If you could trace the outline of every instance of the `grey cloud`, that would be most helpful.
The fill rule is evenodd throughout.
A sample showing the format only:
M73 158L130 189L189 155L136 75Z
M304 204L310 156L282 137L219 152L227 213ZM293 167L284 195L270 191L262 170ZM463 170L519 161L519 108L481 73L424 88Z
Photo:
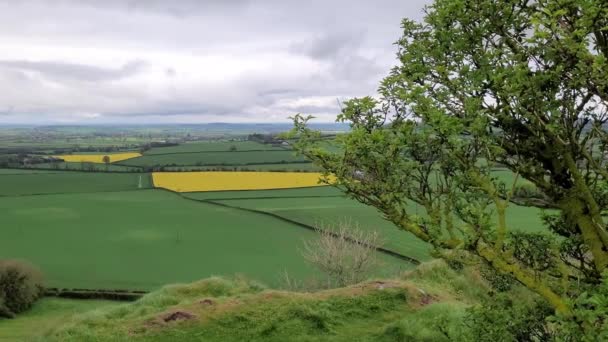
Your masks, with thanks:
M0 0L0 41L0 62L0 113L4 121L32 120L101 117L113 122L148 122L152 120L173 122L187 115L202 122L211 117L243 117L263 121L282 119L299 111L330 118L340 110L330 104L335 101L314 101L319 98L332 99L375 94L379 81L395 62L393 42L400 36L399 22L403 17L420 18L423 6L431 0L379 0L374 2L343 0L271 0L263 1L241 0L53 0Z
M360 46L363 34L358 32L342 32L338 33L330 33L320 36L316 36L305 41L292 44L291 51L295 53L300 53L316 59L323 59L332 58L355 50Z
M0 60L0 67L19 70L20 71L33 71L54 79L68 79L82 81L89 81L94 82L121 79L134 75L141 71L145 67L145 62L138 60L131 61L116 69L111 69L81 64L76 64L61 62L46 61L40 62L36 62L24 60Z
M21 3L32 5L63 6L72 6L77 5L100 9L121 10L129 12L156 12L179 16L186 16L203 12L225 8L238 8L250 3L251 0L102 0L55 0L51 2L47 0L20 0ZM0 0L0 2L9 2L9 0Z
M159 116L165 116L169 117L173 116L192 115L208 115L212 114L217 115L235 113L235 109L239 111L240 107L231 108L210 103L209 104L199 103L183 103L172 102L168 103L159 103L154 105L154 107L147 110L127 112L111 112L101 113L101 115L108 117L136 117Z

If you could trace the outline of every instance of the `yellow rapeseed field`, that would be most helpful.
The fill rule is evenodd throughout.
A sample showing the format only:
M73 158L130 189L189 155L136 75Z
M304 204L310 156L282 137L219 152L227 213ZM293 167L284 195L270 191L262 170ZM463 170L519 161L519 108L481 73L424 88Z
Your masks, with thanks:
M322 176L320 173L277 172L153 172L153 179L155 187L164 188L179 192L225 191L230 190L253 190L307 187L325 185L318 183Z
M83 162L100 163L104 163L103 159L105 155L110 157L110 163L112 163L124 160L139 157L142 155L139 153L118 153L114 154L88 154L58 155L53 157L62 159L67 162Z

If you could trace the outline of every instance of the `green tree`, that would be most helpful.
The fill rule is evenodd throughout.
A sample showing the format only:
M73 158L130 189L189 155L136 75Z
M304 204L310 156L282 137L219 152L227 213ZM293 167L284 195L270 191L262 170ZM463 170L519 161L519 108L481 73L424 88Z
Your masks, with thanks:
M319 141L320 133L307 127L310 116L295 115L293 135L300 136L296 148L337 178L337 182L351 197L376 208L398 227L429 243L437 256L465 263L483 263L502 274L507 274L546 300L555 313L581 323L569 299L598 288L608 264L608 235L602 214L608 203L608 133L605 126L608 116L608 3L603 0L436 0L426 11L424 22L402 21L403 36L397 41L399 63L381 83L379 100L369 97L348 100L337 120L350 123L351 133L337 137L338 152L325 150ZM557 213L544 215L546 234L521 233L506 217L519 178L530 182ZM507 185L492 174L495 165L502 165L515 173L515 182ZM424 214L412 212L407 207L413 201L424 209ZM593 323L582 324L583 329L592 329Z
M103 156L102 160L105 165L106 171L108 171L110 162L111 162L111 160L110 156L106 155L104 156Z

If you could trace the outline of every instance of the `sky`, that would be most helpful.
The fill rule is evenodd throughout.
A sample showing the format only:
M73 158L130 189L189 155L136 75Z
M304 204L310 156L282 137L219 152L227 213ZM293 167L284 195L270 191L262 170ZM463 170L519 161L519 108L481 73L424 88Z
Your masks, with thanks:
M401 18L422 19L424 6L431 0L309 0L303 1L275 0L0 0L0 124L95 124L124 123L133 124L231 122L287 122L289 116L298 113L313 114L320 122L332 122L339 111L338 102L357 96L375 95L380 81L396 63L394 42L399 38Z

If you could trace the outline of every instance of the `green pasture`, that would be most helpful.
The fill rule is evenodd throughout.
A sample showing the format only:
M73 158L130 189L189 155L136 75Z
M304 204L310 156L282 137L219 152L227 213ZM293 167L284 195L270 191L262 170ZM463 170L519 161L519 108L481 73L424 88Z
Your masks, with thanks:
M118 165L135 166L192 165L235 165L256 164L267 163L271 164L286 163L306 160L302 157L296 156L293 151L283 150L277 150L275 151L234 151L185 153L146 155L117 163Z
M222 192L216 193L191 193L185 195L202 200L210 200L230 206L266 212L311 226L321 226L332 228L341 222L346 222L365 230L376 230L384 240L384 247L399 253L422 261L431 259L428 246L409 233L398 229L395 225L384 219L380 213L373 208L346 197L332 195L328 196L333 190L336 195L339 190L329 187L319 187L318 197L306 197L315 195L316 189L312 188L300 193L293 190L289 197L286 192L284 197L279 197L280 191L251 193L244 192L242 197L238 200L239 193ZM541 232L546 230L541 221L539 209L511 204L507 210L507 223L510 229L515 230ZM424 209L412 203L409 208L410 213L424 214Z
M100 192L134 190L149 188L151 187L151 182L149 174L141 173L104 173L82 172L42 172L44 173L0 174L0 197L29 195L71 193Z
M35 149L39 150L44 149L52 150L57 149L75 148L98 147L125 146L143 144L149 142L149 139L134 137L118 138L120 137L93 137L71 138L59 138L35 139L37 140L20 138L2 141L2 147L7 148Z
M0 198L0 214L3 218L3 237L0 241L0 258L19 258L28 260L40 267L46 275L49 287L66 287L114 289L154 289L164 284L192 281L214 275L227 275L242 274L272 285L279 285L284 270L297 279L305 279L317 273L301 256L302 242L316 236L314 232L269 216L185 199L176 194L160 190L8 197ZM401 260L385 256L387 266L382 271L406 269L412 266Z
M183 193L184 196L195 199L202 200L242 199L282 198L297 197L345 197L346 195L340 190L331 186L316 186L318 187L313 187L286 189L262 190L232 191L215 191L201 192Z
M30 169L0 169L0 175L11 175L32 174L39 174L58 173L62 171L59 171L42 170Z
M79 170L88 169L89 167L93 167L95 171L129 172L138 171L142 169L138 167L132 167L120 165L112 164L107 165L98 163L92 163L70 162L60 162L53 165L52 163L48 163L34 164L28 166L34 168L49 169L66 170Z
M264 144L252 141L201 141L199 142L191 142L185 143L175 146L153 148L145 152L146 155L173 153L184 153L207 152L221 152L230 151L232 146L236 147L237 151L274 150L279 150L283 148L279 147L275 147L269 144Z
M35 303L33 308L13 319L0 319L0 342L30 341L42 339L44 336L53 332L60 326L82 314L97 309L107 309L111 307L121 305L116 302L97 300L79 300L55 298L44 298Z
M267 199L263 198L247 199L217 200L217 202L230 206L251 209L270 213L311 226L322 226L326 228L334 228L338 224L344 222L364 230L373 230L379 233L384 243L384 247L404 255L421 261L430 259L428 246L407 232L397 229L395 225L383 219L377 211L354 200L343 197L323 197L313 198L302 197L298 198L275 198Z
M192 166L172 166L164 167L165 171L202 171L222 169L227 169L237 171L246 171L250 170L257 171L291 171L314 172L318 172L322 169L309 162L294 162L290 163L266 164L259 164L237 165L232 166L218 165Z

